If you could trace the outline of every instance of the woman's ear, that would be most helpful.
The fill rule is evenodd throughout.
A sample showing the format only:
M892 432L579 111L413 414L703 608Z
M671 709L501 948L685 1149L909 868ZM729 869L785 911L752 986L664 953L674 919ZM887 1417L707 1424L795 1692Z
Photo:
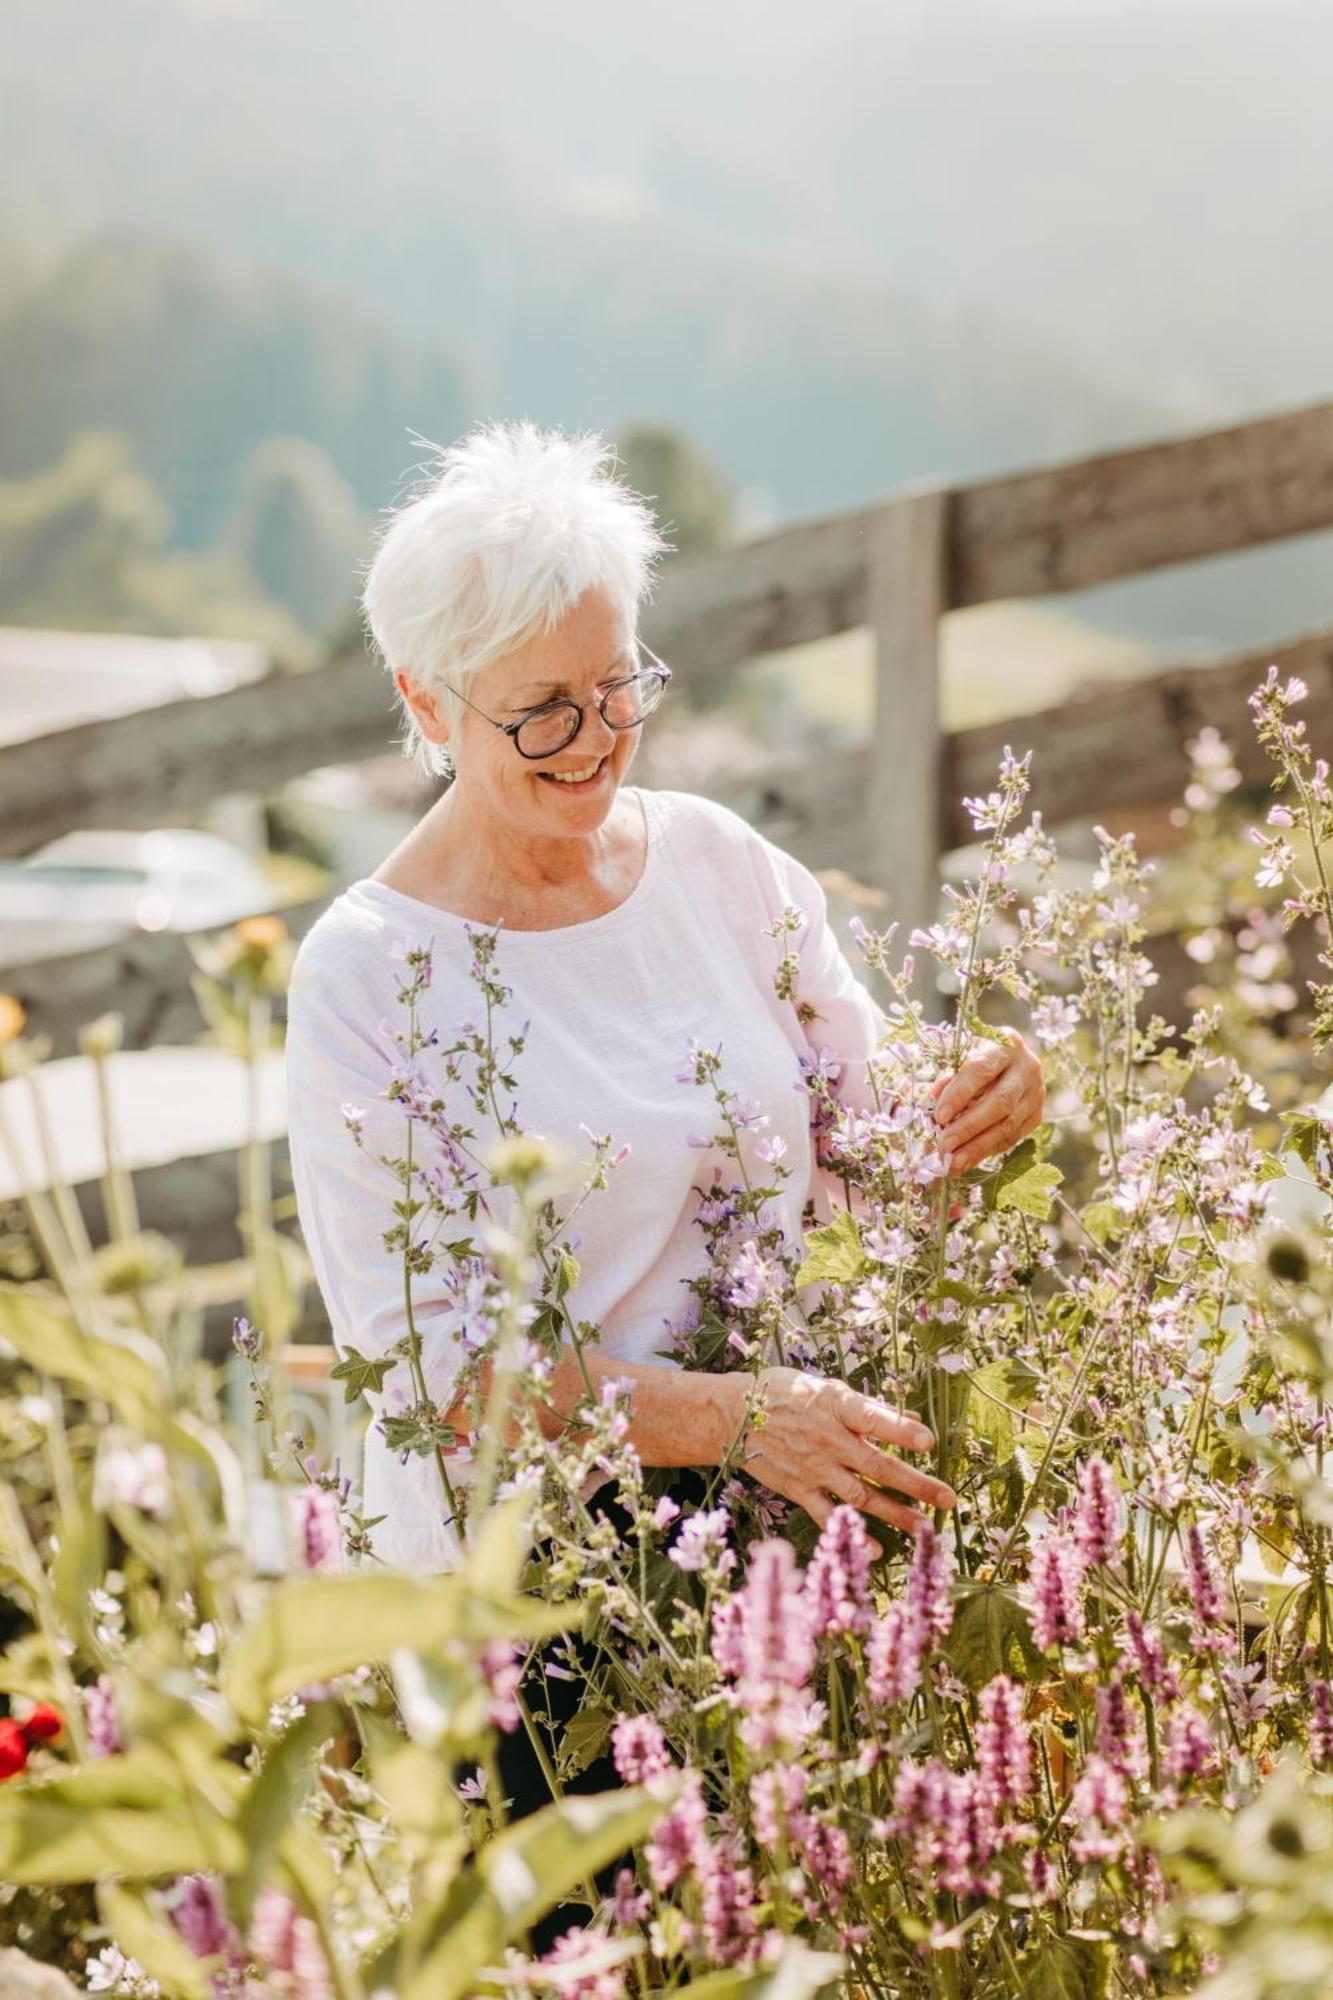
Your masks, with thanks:
M449 737L449 724L441 707L428 692L417 687L410 679L405 669L395 669L394 679L400 693L411 709L423 736L431 742L447 744Z

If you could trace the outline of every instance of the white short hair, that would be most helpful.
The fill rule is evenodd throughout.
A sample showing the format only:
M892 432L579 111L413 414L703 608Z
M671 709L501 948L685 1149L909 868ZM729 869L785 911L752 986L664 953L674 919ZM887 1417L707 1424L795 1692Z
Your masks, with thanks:
M445 681L459 682L558 623L590 587L602 587L635 629L639 602L652 591L657 560L673 545L663 540L648 504L614 475L615 450L599 433L542 430L529 420L484 423L436 455L425 483L407 502L389 511L368 564L361 602L368 629L389 673L402 668L413 687L433 695L456 726L463 708ZM426 740L400 690L397 696L406 726L403 748L427 774L448 774L453 766L446 747Z

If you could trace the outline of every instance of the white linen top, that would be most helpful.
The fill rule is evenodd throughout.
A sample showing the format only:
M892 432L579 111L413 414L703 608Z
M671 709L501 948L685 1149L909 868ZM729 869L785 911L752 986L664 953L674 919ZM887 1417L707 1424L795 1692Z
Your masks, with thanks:
M602 1350L614 1356L671 1367L659 1353L692 1297L682 1282L704 1267L703 1232L692 1218L718 1164L730 1186L735 1166L718 1150L689 1143L714 1131L718 1114L710 1089L681 1081L692 1036L721 1051L721 1083L760 1105L770 1121L763 1132L741 1132L742 1146L779 1135L786 1143L784 1194L767 1206L796 1246L806 1199L827 1219L832 1182L816 1162L799 1055L827 1049L844 1065L838 1093L847 1104L869 1104L864 1062L887 1028L883 1012L853 971L828 921L823 890L809 870L726 807L688 792L627 787L646 815L646 862L637 885L618 906L586 921L545 930L499 930L493 973L513 994L494 1027L499 1049L530 1020L522 1054L503 1065L515 1078L518 1123L589 1158L586 1127L632 1149L569 1224L582 1274L566 1302L573 1318L598 1325ZM410 973L391 946L433 943L432 982L419 1001L419 1024L449 1046L482 1011L470 968L469 920L366 878L341 893L303 939L290 984L286 1063L290 1154L298 1214L337 1346L376 1356L405 1332L402 1258L382 1243L402 1188L370 1155L403 1156L407 1114L382 1094L401 1052L382 1028L407 1026L397 990ZM373 1422L366 1439L363 1492L378 1557L392 1564L427 1571L447 1569L456 1550L433 1460L394 1454ZM436 1271L413 1279L413 1305L429 1392L447 1409L461 1357L443 1255ZM772 983L782 948L799 953L798 994L817 1010L806 1030ZM805 930L783 947L765 933L788 905L805 913ZM460 1096L457 1114L482 1149L493 1137L469 1099ZM350 1102L364 1112L364 1151L353 1142L341 1111ZM371 1409L401 1407L391 1385L408 1377L401 1363ZM468 1479L467 1452L450 1455L451 1478ZM434 1083L429 1048L416 1061Z

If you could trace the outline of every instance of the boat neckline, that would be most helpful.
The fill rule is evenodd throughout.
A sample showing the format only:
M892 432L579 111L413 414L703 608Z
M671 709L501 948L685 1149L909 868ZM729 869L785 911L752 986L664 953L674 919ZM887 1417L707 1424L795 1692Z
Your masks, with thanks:
M645 821L646 839L644 864L636 883L619 903L593 917L571 924L539 928L510 926L501 919L496 924L465 916L409 894L371 877L360 878L349 885L346 894L386 900L416 912L436 925L450 925L482 932L498 932L506 938L526 939L581 938L613 927L630 917L644 902L658 869L663 813L661 800L651 788L630 785L623 789L638 796Z

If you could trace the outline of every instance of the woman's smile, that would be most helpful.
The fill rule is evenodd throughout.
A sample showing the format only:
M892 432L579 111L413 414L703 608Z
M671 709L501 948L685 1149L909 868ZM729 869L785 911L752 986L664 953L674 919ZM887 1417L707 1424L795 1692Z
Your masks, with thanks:
M537 775L544 780L578 793L588 793L598 786L609 769L611 755L609 751L600 761L587 764L568 772L545 772Z

